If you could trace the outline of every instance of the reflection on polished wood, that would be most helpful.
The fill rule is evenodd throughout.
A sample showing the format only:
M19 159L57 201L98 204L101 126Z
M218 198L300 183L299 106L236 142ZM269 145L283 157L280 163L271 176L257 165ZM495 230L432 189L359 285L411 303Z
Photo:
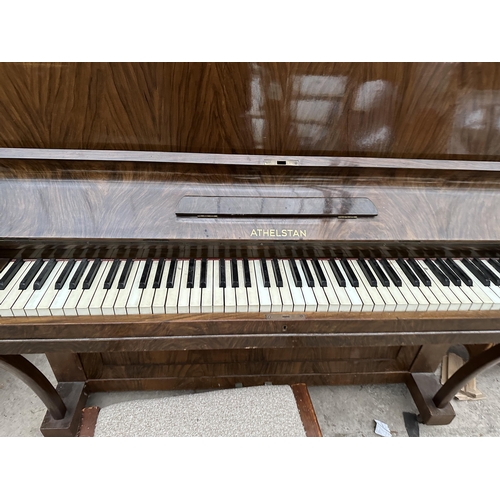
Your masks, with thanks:
M54 148L276 155L349 156L372 157L487 160L500 161L500 65L496 63L1 63L0 68L0 112L2 119L1 148Z
M374 257L500 257L500 64L481 63L0 63L0 269L12 258L85 258ZM0 318L0 355L46 352L61 390L71 395L68 414L77 415L89 391L215 388L266 383L293 384L407 383L421 408L429 408L434 382L430 378L450 345L497 343L500 336L498 311L433 312L429 313L194 314L66 317ZM61 427L49 420L43 425L47 435L74 433L75 419ZM455 415L448 411L435 417L437 423L448 423ZM377 215L344 219L336 215Z

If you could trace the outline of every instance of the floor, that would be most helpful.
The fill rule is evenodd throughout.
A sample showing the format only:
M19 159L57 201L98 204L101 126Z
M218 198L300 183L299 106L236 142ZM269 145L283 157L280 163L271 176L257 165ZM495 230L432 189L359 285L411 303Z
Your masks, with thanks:
M477 387L485 396L483 400L467 401L453 400L452 404L457 415L452 423L446 426L428 426L414 423L416 408L406 386L401 384L381 385L308 387L324 437L375 437L375 419L387 425L393 437L406 437L410 434L418 433L420 437L459 436L479 437L484 436L500 436L500 365L496 365L477 377ZM0 370L0 437L42 437L39 428L45 413L45 407L33 392L22 382L5 371ZM108 404L133 398L148 398L166 394L165 393L100 393L91 395L87 404L103 407ZM27 357L55 384L55 379L44 355L28 355ZM413 425L405 425L404 413L410 413L410 422L413 416ZM167 394L173 396L190 391L169 391Z

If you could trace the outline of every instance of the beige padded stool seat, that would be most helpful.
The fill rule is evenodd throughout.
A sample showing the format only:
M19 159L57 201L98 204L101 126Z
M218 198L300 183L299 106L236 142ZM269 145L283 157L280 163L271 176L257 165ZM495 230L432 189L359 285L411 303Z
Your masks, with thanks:
M91 407L84 408L79 436L84 437L247 437L253 436L266 437L291 437L322 436L307 388L305 384L297 384L292 386L264 386L237 388L153 399L143 399L117 403L103 408Z

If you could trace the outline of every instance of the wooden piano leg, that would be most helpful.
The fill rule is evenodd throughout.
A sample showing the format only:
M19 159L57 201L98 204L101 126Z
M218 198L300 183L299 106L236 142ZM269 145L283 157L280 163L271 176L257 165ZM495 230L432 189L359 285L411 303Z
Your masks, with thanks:
M15 375L28 385L40 398L48 409L41 427L41 431L44 436L73 436L77 433L81 415L81 411L87 399L84 382L73 382L59 383L56 390L42 372L21 355L0 355L0 366Z
M407 381L407 385L418 408L422 422L431 425L438 425L447 424L451 422L455 416L454 411L450 403L452 399L463 386L474 377L500 361L500 343L481 352L473 357L458 370L453 375L444 385L440 386L439 382L435 375L422 373L411 373Z

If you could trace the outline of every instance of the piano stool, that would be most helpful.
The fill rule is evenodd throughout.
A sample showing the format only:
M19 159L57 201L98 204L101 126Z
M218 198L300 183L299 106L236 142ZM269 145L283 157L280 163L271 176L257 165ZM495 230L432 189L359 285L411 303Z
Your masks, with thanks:
M153 399L128 401L114 404L104 408L102 414L100 408L96 406L83 408L79 437L94 437L96 430L99 437L239 437L323 437L306 384L292 384L294 385L246 387ZM179 426L175 421L178 414L183 423ZM165 415L164 421L158 421L158 415ZM165 427L170 422L172 427Z

